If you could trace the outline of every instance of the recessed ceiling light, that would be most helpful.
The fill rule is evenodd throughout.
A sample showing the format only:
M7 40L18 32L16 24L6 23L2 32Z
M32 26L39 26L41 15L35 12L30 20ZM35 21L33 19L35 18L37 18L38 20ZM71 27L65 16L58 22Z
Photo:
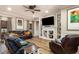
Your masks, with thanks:
M7 10L10 11L13 9L9 7L8 6Z
M45 13L48 13L48 10L46 10Z
M35 15L32 16L35 17Z

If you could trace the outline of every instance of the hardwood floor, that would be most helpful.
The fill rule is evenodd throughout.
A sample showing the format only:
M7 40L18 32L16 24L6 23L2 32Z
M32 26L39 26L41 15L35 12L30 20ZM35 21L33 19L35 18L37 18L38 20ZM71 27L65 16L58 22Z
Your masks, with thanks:
M35 37L31 39L27 39L26 41L33 43L38 47L39 47L38 50L39 50L39 54L51 54L51 52L49 48L49 42L51 41L48 40ZM1 42L0 47L0 54L9 54L9 52L6 47L4 43L2 44Z
M0 54L9 54L9 52L7 48L4 43L1 43L0 41Z
M35 37L31 39L27 39L26 41L33 43L37 46L39 47L39 54L50 54L51 52L49 48L49 44L50 40L43 39Z

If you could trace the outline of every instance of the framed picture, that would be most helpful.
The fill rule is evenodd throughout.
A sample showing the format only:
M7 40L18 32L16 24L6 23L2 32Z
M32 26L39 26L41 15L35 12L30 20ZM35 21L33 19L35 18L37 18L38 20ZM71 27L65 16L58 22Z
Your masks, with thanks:
M68 10L68 30L79 30L79 8L73 8L75 9Z
M22 20L18 20L18 26L22 26Z
M16 29L21 30L23 29L23 19L21 18L17 18L16 21Z
M7 28L7 21L2 21L1 19L1 28Z

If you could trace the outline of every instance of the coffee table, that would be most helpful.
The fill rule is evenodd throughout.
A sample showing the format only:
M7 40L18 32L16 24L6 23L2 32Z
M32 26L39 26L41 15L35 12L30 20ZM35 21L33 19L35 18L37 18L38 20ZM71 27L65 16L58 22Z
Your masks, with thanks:
M29 47L24 48L24 54L38 54L38 48L35 44L31 43L31 45L27 46Z

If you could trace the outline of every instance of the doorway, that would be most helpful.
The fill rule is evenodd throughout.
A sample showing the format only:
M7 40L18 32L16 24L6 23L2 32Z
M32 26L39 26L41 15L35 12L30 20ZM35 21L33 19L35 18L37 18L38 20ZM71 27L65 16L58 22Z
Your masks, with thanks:
M11 19L13 18L9 17L0 17L0 37L1 39L1 35L3 32L7 32L12 30L12 25L11 27L12 23L11 25Z
M34 21L27 21L27 30L32 32L33 36L34 34Z

